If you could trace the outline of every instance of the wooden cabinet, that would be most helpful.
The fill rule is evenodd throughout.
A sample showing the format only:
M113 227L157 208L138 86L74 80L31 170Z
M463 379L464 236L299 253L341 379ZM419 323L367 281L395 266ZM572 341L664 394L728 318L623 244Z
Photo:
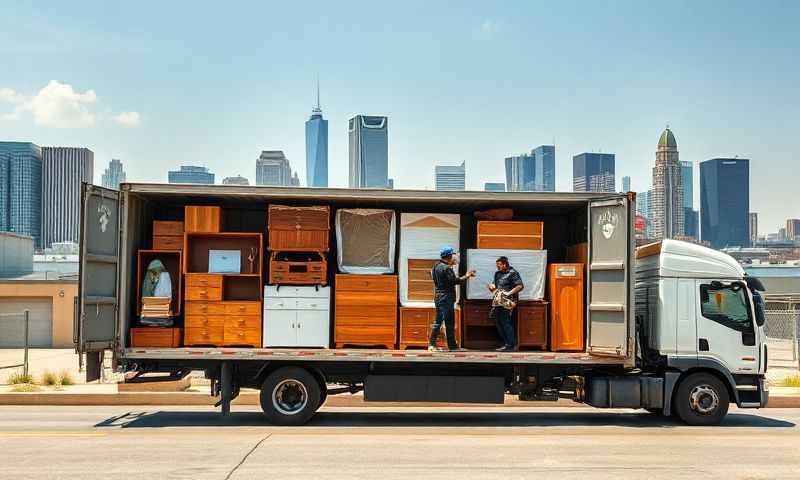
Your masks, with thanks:
M329 250L330 225L330 211L329 206L293 207L278 205L270 205L268 211L269 249L273 251L312 251L325 252Z
M190 301L187 293L186 314L184 320L185 333L184 338L184 344L188 346L244 346L261 347L261 301Z
M271 347L317 347L328 348L330 341L330 287L319 288L306 286L291 287L279 286L266 286L265 291L263 324L264 338L264 345Z
M573 263L569 264L549 264L548 283L551 307L550 330L550 348L554 351L581 351L585 350L584 282L584 263Z
M539 250L543 249L543 222L533 221L477 221L477 249L528 249Z
M185 232L196 233L215 233L221 231L221 207L215 206L186 206L184 212L184 224Z
M433 267L440 261L432 259L408 259L408 300L412 301L433 302L434 298L434 285L431 274Z
M416 307L400 307L399 348L406 349L409 347L428 347L432 327L435 321L436 312L436 308ZM457 344L461 346L461 310L456 307L455 314L455 327L454 331ZM437 346L442 348L447 347L446 334L444 326L443 326L437 339Z
M183 244L184 223L179 221L153 221L153 233L152 248L155 250L183 250Z
M490 301L465 301L463 309L463 340L465 349L488 350L501 346L494 319L489 318L491 303Z
M130 329L131 345L132 348L143 347L166 348L172 348L181 347L182 336L182 328L170 327L134 327Z
M397 299L398 287L396 275L362 275L336 274L334 338L336 348L347 346L382 346L392 350L397 342Z
M516 319L517 345L519 349L531 347L546 349L548 340L548 328L547 302L520 302L515 311Z
M271 252L269 268L269 283L284 285L327 285L327 262L324 256L317 252Z

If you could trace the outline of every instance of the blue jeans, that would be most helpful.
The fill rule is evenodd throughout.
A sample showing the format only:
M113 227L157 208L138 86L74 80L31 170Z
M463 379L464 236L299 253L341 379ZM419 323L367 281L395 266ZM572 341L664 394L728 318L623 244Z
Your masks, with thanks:
M428 345L435 346L443 323L445 325L448 348L452 349L459 348L455 336L455 322L454 299L446 297L435 299L436 313L435 321L433 325Z
M515 347L516 339L512 315L512 311L501 307L495 307L494 312L498 334L504 346L511 348Z

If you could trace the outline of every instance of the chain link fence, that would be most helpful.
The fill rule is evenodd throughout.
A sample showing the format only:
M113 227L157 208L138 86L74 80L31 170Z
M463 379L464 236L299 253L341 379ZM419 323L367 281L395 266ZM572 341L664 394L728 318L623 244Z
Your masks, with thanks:
M764 296L765 304L765 315L766 319L764 328L767 339L769 367L800 368L800 295L793 296L789 295Z
M10 365L0 365L0 370L22 367L23 369L23 375L27 377L29 373L29 345L30 341L29 328L29 310L18 313L12 313L0 314L0 322L12 322L20 327L20 335L24 348L22 358L20 359L21 363Z

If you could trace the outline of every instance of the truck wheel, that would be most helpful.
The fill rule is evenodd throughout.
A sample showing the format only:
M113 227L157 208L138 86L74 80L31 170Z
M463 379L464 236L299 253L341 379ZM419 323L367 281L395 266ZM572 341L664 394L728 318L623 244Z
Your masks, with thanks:
M275 425L290 426L303 425L311 419L320 405L321 395L321 390L316 378L305 369L297 367L283 367L271 373L265 380L262 386L260 396L261 407L269 422Z
M729 404L729 395L725 386L716 376L706 373L695 373L684 379L678 387L673 405L680 419L689 425L703 426L716 425L720 424L728 412Z

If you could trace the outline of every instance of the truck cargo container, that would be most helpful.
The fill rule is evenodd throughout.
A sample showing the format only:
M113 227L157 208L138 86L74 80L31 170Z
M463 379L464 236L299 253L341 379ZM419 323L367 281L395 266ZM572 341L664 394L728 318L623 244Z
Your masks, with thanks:
M688 424L717 424L725 417L730 401L745 409L765 406L768 392L764 376L767 360L758 280L748 277L730 256L696 245L669 240L635 250L634 240L635 200L634 194L530 192L451 192L151 184L125 183L118 192L84 184L82 206L80 296L75 332L76 348L87 356L87 381L100 377L104 352L112 351L115 367L122 371L143 374L158 372L181 376L196 370L205 371L223 414L229 413L231 401L243 387L261 390L261 406L271 423L295 426L309 421L328 395L363 392L366 401L502 403L507 392L525 400L556 400L564 397L596 407L641 408L662 415L676 414ZM396 211L459 214L461 227L460 253L475 247L476 212L512 208L515 219L544 223L543 246L550 264L586 262L583 284L584 335L578 351L442 351L348 348L131 347L128 334L137 317L137 251L150 248L153 221L181 221L185 206L220 206L224 231L267 233L268 205L327 206L333 211L356 208L385 209ZM336 240L332 231L327 285L334 285ZM267 284L268 271L265 265L260 281ZM260 252L260 261L269 264L269 257Z

